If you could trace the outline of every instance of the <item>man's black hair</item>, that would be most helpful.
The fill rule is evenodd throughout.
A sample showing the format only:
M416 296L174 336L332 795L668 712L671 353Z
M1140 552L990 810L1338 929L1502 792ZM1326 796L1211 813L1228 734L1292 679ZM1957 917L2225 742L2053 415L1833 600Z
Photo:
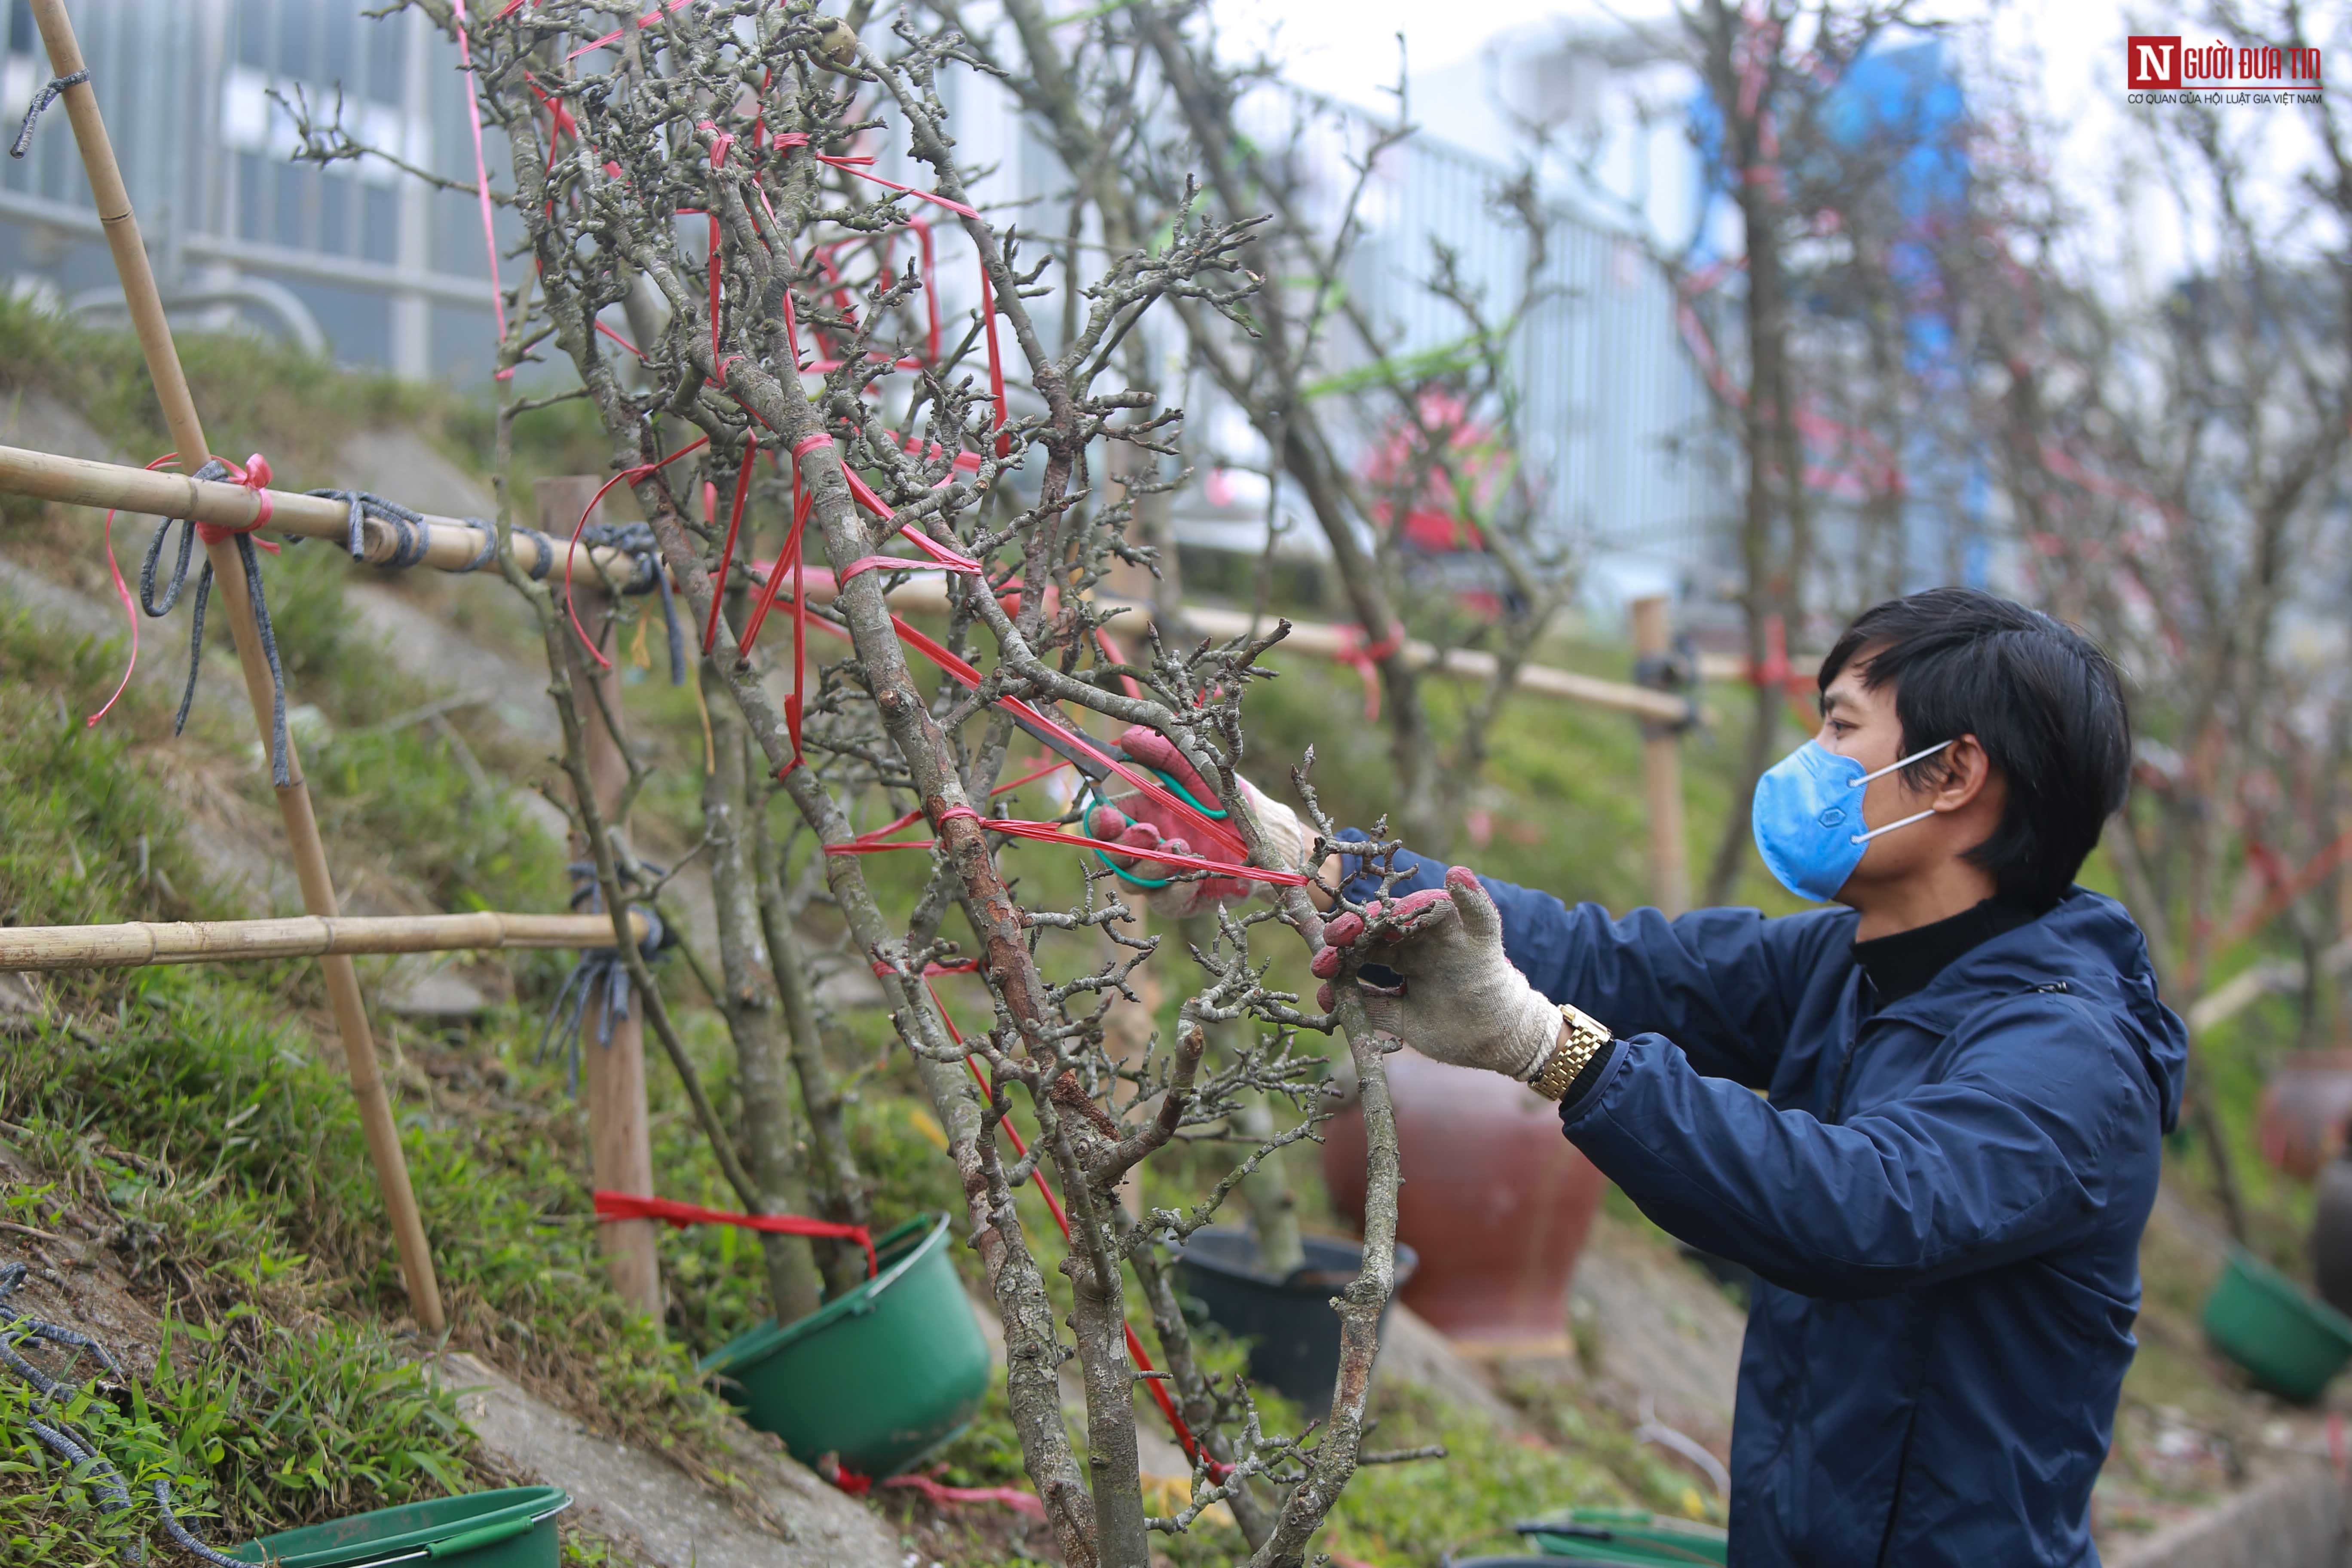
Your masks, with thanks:
M2110 816L2123 805L2131 768L2128 713L2117 672L2105 653L2081 633L2039 612L1979 591L1947 586L1889 600L1865 612L1848 627L1822 664L1818 682L1824 692L1841 671L1859 659L1861 683L1874 690L1893 685L1903 755L1972 733L2007 784L2001 822L1967 858L1993 874L2000 893L2045 909L2063 896ZM1914 766L1941 770L1944 753Z

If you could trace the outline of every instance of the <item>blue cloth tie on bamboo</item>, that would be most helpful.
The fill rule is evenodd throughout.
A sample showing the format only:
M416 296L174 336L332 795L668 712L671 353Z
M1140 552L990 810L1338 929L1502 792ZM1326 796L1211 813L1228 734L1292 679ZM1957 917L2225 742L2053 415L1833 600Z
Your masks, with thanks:
M19 133L10 150L11 158L22 160L28 152L38 119L46 109L68 88L87 82L90 77L86 68L68 76L53 79L36 94L25 114Z
M261 647L271 676L273 689L271 762L273 784L281 789L291 784L287 735L285 683L281 663L264 595L253 531L268 521L267 465L255 458L243 472L213 457L192 477L198 481L233 479L257 489L265 501L254 524L226 532L235 540ZM140 576L140 604L146 616L161 618L175 606L184 585L194 544L213 527L184 519L166 519L158 530L142 562ZM188 679L174 720L173 735L181 734L190 711L200 669L205 614L214 574L209 557L199 577L193 605ZM175 522L183 529L172 575L160 604L154 597L155 580L162 555Z
M624 957L617 946L588 950L557 993L534 1059L542 1062L551 1043L561 1040L567 1049L569 1091L576 1098L579 1091L579 1048L587 1005L601 996L603 1004L596 1034L599 1047L610 1047L615 1022L629 1016L634 988ZM593 863L582 860L568 867L575 884L569 907L602 913L604 906ZM647 922L646 935L639 943L639 956L650 963L673 940L651 904L633 905ZM661 867L639 863L656 878L664 874Z
M395 545L390 556L376 564L386 570L407 568L423 561L431 543L431 532L423 514L382 497L360 490L325 489L306 492L311 497L345 501L349 509L346 550L354 561L366 561L364 522L373 519L392 531ZM478 552L466 565L453 569L457 574L475 573L497 557L496 526L484 520L468 517L458 520L478 532L482 542ZM543 563L534 576L546 574ZM550 552L541 551L542 563Z
M672 686L686 684L686 643L677 616L672 586L661 561L658 545L649 522L589 524L581 531L578 542L585 547L612 549L631 555L636 567L629 581L617 585L624 595L658 592L665 621Z
M34 1338L92 1355L118 1383L124 1377L120 1364L102 1344L77 1331L31 1317L16 1310L9 1300L27 1277L27 1265L15 1262L0 1268L0 1363L39 1394L48 1420L27 1419L26 1427L38 1441L82 1473L99 1489L100 1512L115 1515L131 1507L130 1491L120 1472L87 1432L76 1427L65 1413L82 1391L80 1385L52 1378L18 1352L17 1346ZM236 1560L217 1552L192 1535L175 1516L167 1481L156 1477L151 1486L165 1531L182 1550L205 1563L241 1568ZM126 1559L134 1565L146 1562L143 1543L134 1539L127 1542Z

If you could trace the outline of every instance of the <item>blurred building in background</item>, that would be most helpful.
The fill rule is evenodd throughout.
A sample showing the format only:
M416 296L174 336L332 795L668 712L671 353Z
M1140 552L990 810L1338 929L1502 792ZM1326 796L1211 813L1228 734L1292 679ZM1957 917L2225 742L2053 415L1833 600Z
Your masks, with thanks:
M289 163L294 121L271 92L331 108L340 91L346 124L418 167L470 184L473 153L456 50L417 12L373 22L355 0L79 0L76 26L167 303L178 321L199 329L247 325L343 363L466 384L488 375L495 347L479 208L464 194L434 190L379 159L320 168ZM0 285L95 320L121 320L121 300L64 113L51 111L25 159L0 161ZM0 58L0 110L11 131L49 73L26 0L0 0L6 49ZM492 132L491 168L503 152Z
M290 162L296 128L283 100L304 99L362 139L440 177L470 185L474 151L456 51L417 12L371 21L356 0L77 0L76 23L169 307L184 327L253 330L343 363L463 386L483 385L494 356L488 263L478 205L373 157L321 167ZM1512 458L1536 499L1547 542L1579 560L1598 602L1710 581L1736 492L1706 386L1680 337L1674 282L1622 223L1563 201L1554 205L1540 304L1509 327L1521 446ZM1497 311L1517 297L1524 241L1488 205L1515 169L1443 133L1498 151L1513 144L1507 128L1443 114L1381 158L1363 193L1347 286L1381 332L1390 363L1437 365L1465 346L1465 321L1423 286L1442 245ZM1184 404L1201 479L1178 502L1178 537L1188 546L1252 563L1272 551L1309 582L1325 547L1306 510L1284 496L1247 422L1188 370L1181 342L1156 343L1165 397ZM53 111L24 160L0 163L0 288L97 321L121 321L121 303L68 128ZM1068 177L994 85L974 77L950 86L961 152L992 174L980 187L986 199L1049 210ZM1375 132L1361 112L1276 89L1252 110L1283 135L1306 128L1294 153L1337 209L1356 178L1347 161ZM7 51L0 59L0 111L11 127L49 74L26 0L0 0ZM944 229L934 283L949 313L971 310L969 253ZM1360 391L1374 356L1335 330L1324 396ZM1537 63L1542 90L1586 113L1582 78ZM903 138L877 138L879 172L903 178ZM506 160L503 140L488 127L485 153L495 184ZM1375 425L1353 433L1370 464L1382 434ZM500 214L502 248L520 236Z

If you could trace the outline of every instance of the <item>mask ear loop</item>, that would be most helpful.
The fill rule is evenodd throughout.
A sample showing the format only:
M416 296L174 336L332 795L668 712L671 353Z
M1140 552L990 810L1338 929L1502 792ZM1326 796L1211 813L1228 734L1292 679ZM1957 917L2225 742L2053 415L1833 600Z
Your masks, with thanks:
M1951 739L1923 750L1852 782L1851 787L1858 788L1945 749L1953 743ZM1864 844L1888 832L1923 821L1937 814L1931 807L1912 816L1849 837L1851 844Z
M1850 787L1860 788L1879 778L1901 769L1947 748L1955 742L1951 740L1948 740L1903 758L1878 770L1850 781Z

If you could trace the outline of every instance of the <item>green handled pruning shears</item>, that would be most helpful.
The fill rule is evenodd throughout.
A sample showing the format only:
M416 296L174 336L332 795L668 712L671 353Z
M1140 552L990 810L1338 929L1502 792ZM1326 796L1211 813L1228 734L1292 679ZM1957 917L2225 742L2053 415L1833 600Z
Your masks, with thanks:
M1205 817L1214 820L1223 820L1229 815L1225 810L1210 808L1199 801L1178 781L1163 770L1146 767L1164 786ZM1112 862L1106 851L1096 847L1093 852L1100 862L1124 882L1147 889L1161 889L1171 885L1177 879L1150 879L1139 877ZM1100 794L1100 778L1090 779L1090 785L1097 798L1087 806L1080 824L1088 837L1094 836L1091 819L1093 811L1108 803ZM1122 754L1121 760L1132 762Z
M1102 794L1103 783L1114 774L1105 757L1133 764L1155 775L1161 784L1203 817L1221 821L1229 815L1225 810L1211 808L1193 796L1188 789L1163 770L1138 763L1115 747L1104 748L1099 754L1071 743L1066 737L1016 712L1011 714L1017 726L1045 747L1065 758L1085 776L1095 797L1081 816L1081 827L1088 837L1093 837L1092 812L1109 803ZM1093 852L1103 865L1126 883L1150 890L1171 886L1176 879L1143 879L1114 864L1106 852L1097 847Z

